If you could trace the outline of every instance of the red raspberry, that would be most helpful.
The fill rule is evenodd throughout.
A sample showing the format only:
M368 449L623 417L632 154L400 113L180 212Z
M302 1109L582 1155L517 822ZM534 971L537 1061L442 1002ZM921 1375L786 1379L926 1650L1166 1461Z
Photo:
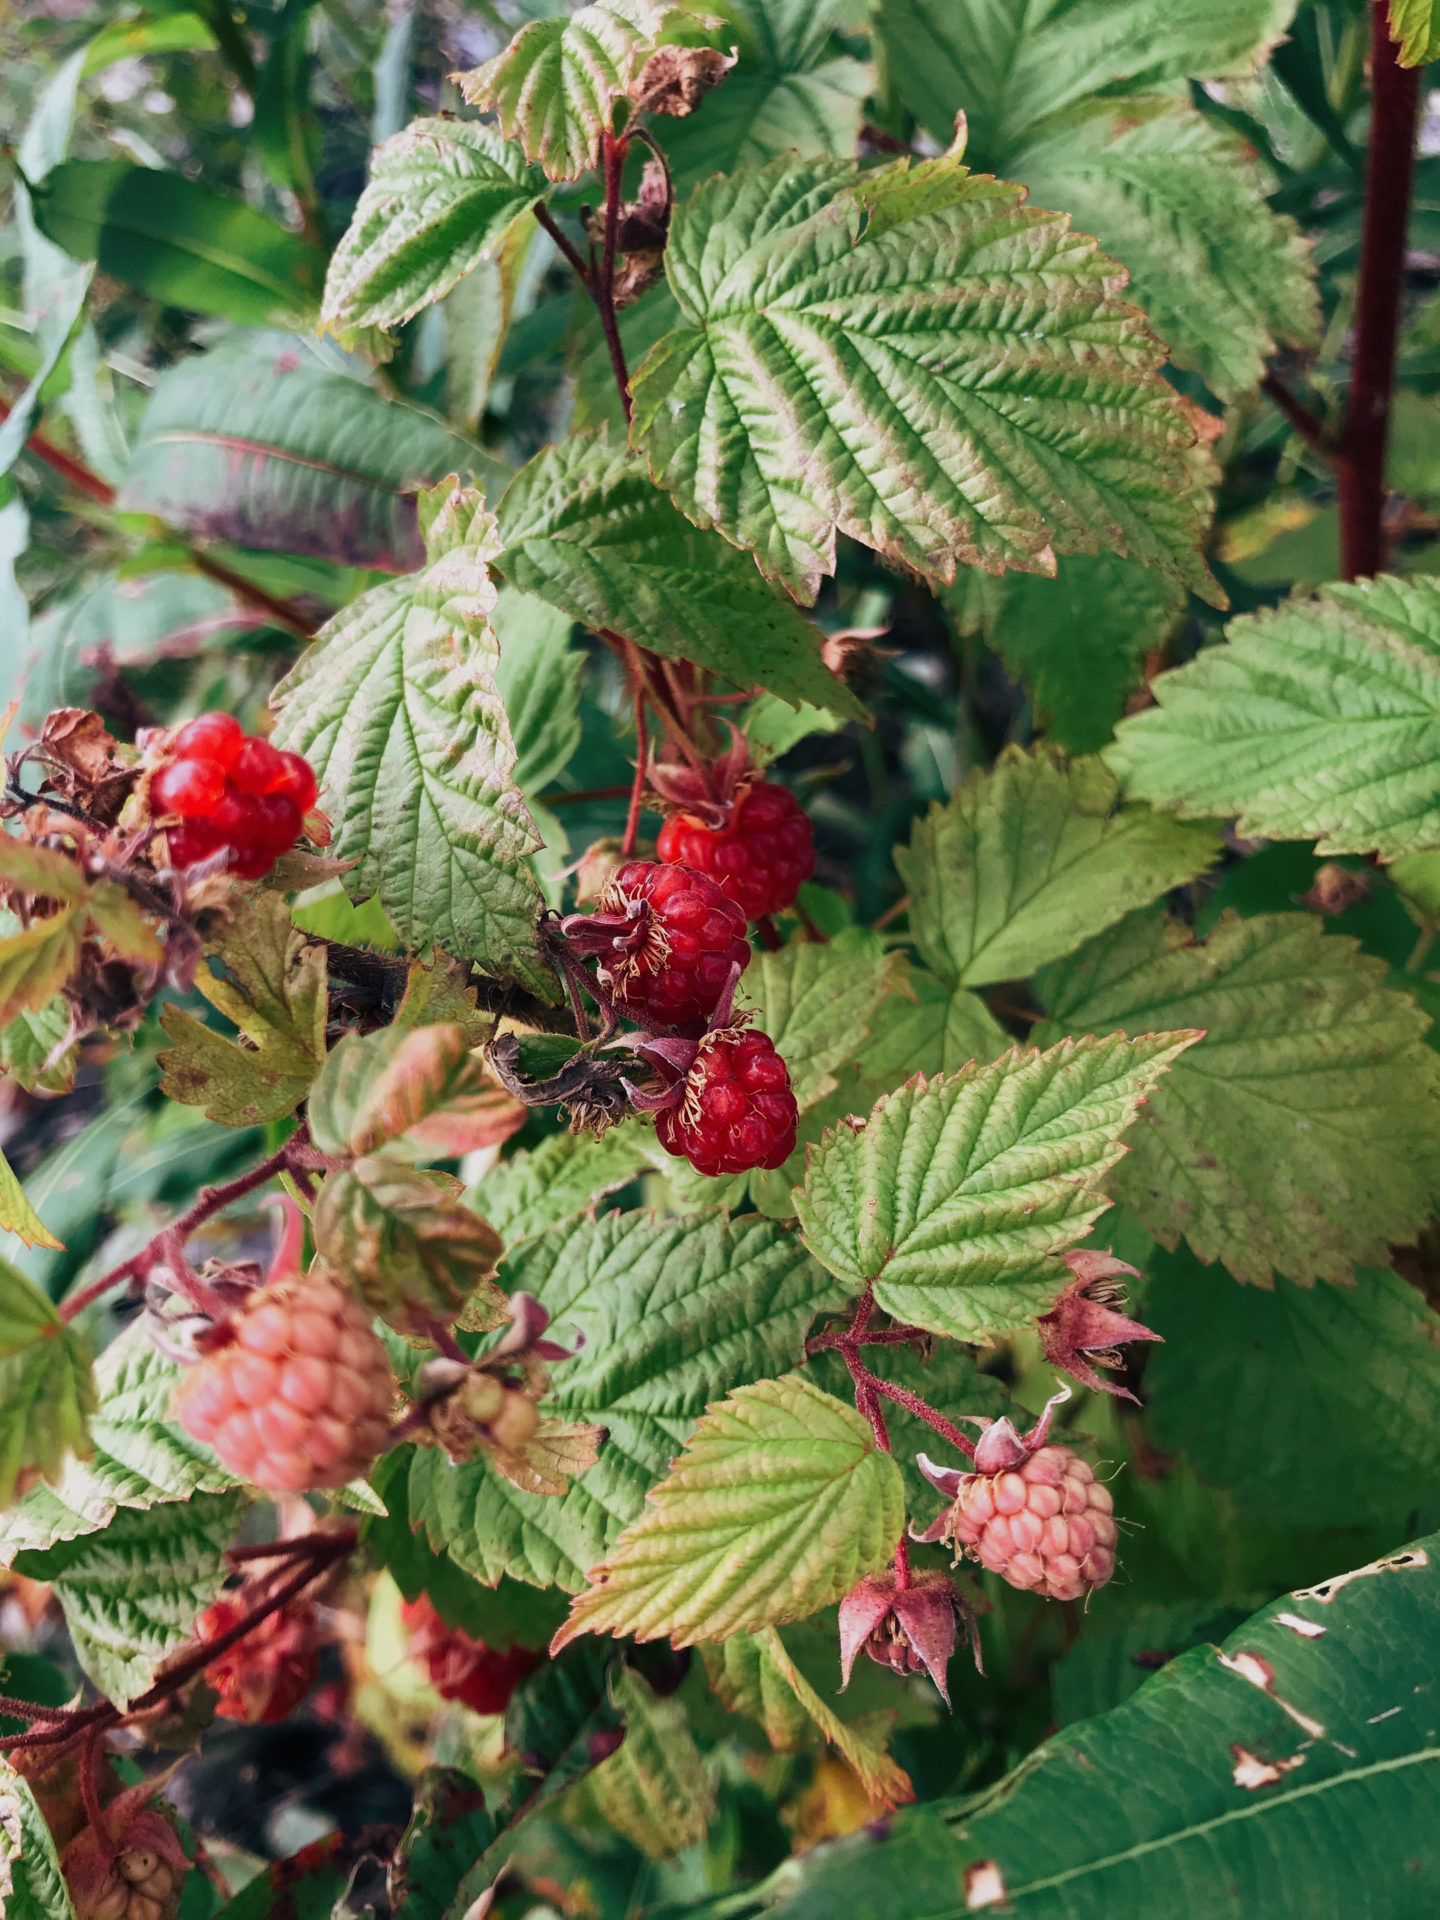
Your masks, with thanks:
M1064 1445L1045 1445L1014 1468L996 1474L965 1474L945 1520L948 1537L1013 1586L1059 1600L1074 1600L1109 1581L1114 1569L1117 1532L1110 1491L1096 1480L1093 1469Z
M459 1630L448 1627L425 1595L402 1606L402 1620L410 1634L410 1656L426 1664L430 1681L442 1698L457 1701L484 1715L503 1712L518 1684L541 1663L542 1655L517 1645L502 1654Z
M711 876L752 921L783 911L794 904L801 884L814 873L813 827L791 792L776 783L761 781L741 789L734 799L729 825L719 830L708 826L695 815L683 812L673 815L660 830L656 851L663 861L683 864Z
M259 1288L237 1313L211 1330L212 1349L181 1383L174 1403L177 1418L195 1438L211 1445L229 1470L268 1492L294 1492L337 1488L366 1473L386 1443L395 1388L386 1352L360 1303L327 1278L311 1274Z
M180 758L165 767L155 776L150 788L152 811L157 814L175 814L186 820L202 819L212 815L225 794L225 774L213 762L201 759Z
M168 829L167 834L170 860L175 867L183 868L209 858L220 851L227 843L223 834L208 820L189 822L178 828Z
M266 1617L205 1668L205 1680L220 1693L217 1715L251 1725L269 1724L283 1719L299 1705L320 1675L315 1607L303 1602L294 1602ZM248 1608L239 1595L222 1597L198 1618L196 1630L201 1641L213 1641L239 1623Z
M743 970L750 958L743 915L714 881L683 866L635 860L620 868L599 896L597 915L626 918L632 930L617 935L608 950L600 953L600 968L618 1004L665 1027L708 1018L720 1002L736 965ZM587 916L571 916L583 927Z
M753 1029L728 1029L705 1036L687 1077L681 1104L657 1114L657 1133L667 1151L686 1157L697 1171L710 1176L780 1168L795 1150L798 1112L785 1063L767 1034Z
M239 722L231 715L221 712L209 712L198 717L180 728L174 737L172 745L177 758L209 761L223 772L228 772L243 744L245 736Z
M284 776L272 791L287 796L294 801L302 818L315 804L318 794L318 786L314 772L307 761L300 755L290 751L281 751L280 759L283 764Z
M290 777L289 770L279 751L267 741L257 736L250 736L245 738L229 771L229 782L241 791L258 796L278 792Z

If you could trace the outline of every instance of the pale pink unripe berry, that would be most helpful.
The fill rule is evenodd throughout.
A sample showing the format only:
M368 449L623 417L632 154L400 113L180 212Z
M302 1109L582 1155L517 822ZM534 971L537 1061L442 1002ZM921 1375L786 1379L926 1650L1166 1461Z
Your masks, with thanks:
M232 1473L269 1492L337 1489L368 1471L387 1441L395 1387L387 1355L363 1306L325 1275L314 1273L272 1283L258 1290L234 1315L211 1331L211 1352L183 1379L175 1398L176 1415L190 1433L212 1447Z
M1054 1444L1042 1447L1017 1466L1002 1473L964 1475L946 1519L948 1536L986 1567L1017 1588L1060 1600L1074 1600L1109 1581L1115 1566L1116 1527L1110 1490L1096 1479L1093 1469L1065 1446Z

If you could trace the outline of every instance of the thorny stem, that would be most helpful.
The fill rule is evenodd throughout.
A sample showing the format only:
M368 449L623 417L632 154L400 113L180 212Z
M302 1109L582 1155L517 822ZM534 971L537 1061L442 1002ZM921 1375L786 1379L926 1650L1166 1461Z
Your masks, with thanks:
M1386 0L1371 0L1372 119L1361 246L1354 351L1339 474L1339 500L1343 573L1348 580L1379 573L1383 565L1384 462L1390 415L1401 298L1404 284L1406 230L1413 177L1420 70L1398 65L1399 48L1391 37Z
M185 1241L202 1225L229 1204L260 1187L280 1173L291 1170L292 1157L297 1157L306 1145L303 1134L298 1133L279 1150L246 1173L225 1184L206 1187L188 1211L153 1237L144 1248L63 1302L58 1309L61 1320L69 1322L92 1303L122 1283L143 1279L155 1266L165 1263L172 1249L183 1250Z
M316 624L291 602L281 599L185 541L191 563L198 572L227 587L240 599L264 611L273 620L307 641L316 633ZM117 499L113 486L38 430L27 437L26 449L79 491L107 508L114 508ZM0 423L7 419L13 407L0 398Z

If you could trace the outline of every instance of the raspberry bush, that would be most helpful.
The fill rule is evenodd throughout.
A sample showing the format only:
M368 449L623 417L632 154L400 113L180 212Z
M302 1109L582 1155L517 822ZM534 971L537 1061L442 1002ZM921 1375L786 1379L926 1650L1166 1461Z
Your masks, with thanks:
M1440 1910L1432 1702L1440 1650L1440 613L1435 520L1440 424L1427 64L1440 53L1431 7L1392 0L1135 0L1043 8L1018 0L504 0L478 7L69 1L0 18L6 238L0 264L0 1907L7 1920L554 1920L1282 1915L1408 1920Z

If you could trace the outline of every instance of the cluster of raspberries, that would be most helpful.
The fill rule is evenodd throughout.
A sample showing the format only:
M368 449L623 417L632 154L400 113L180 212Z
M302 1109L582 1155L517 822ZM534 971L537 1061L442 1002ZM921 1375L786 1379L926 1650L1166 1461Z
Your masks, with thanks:
M153 776L149 790L151 811L157 820L178 822L166 828L171 862L180 869L228 851L228 870L242 880L260 880L300 837L304 819L317 800L317 783L312 769L301 755L280 750L258 736L247 736L232 715L210 711L178 729L171 744L172 757Z

